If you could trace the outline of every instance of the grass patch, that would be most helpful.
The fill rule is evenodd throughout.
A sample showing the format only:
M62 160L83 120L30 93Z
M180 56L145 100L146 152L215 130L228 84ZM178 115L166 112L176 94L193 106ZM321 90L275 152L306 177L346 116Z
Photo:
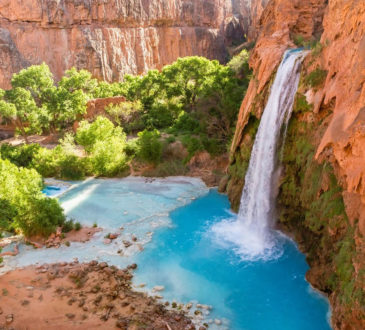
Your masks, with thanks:
M304 84L313 88L315 88L321 86L324 82L327 76L328 73L329 72L320 68L316 68L315 70L310 73L305 77L304 78Z

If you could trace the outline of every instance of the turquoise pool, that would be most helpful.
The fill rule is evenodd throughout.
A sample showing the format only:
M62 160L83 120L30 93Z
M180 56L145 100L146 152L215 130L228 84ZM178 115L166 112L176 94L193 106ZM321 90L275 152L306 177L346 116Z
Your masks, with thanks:
M320 330L331 329L328 322L329 308L328 301L313 290L305 279L305 273L308 268L304 255L300 253L295 244L280 233L276 233L279 252L272 260L245 261L235 252L235 247L224 244L213 234L212 226L220 221L236 216L229 211L229 203L226 196L218 193L215 189L207 189L201 181L197 179L179 177L155 180L140 178L112 179L93 179L76 183L59 198L67 214L86 226L96 223L105 229L86 244L72 242L71 247L62 247L58 249L43 249L35 250L27 246L21 246L19 256L5 261L9 267L17 267L37 263L69 261L76 257L81 261L88 261L93 259L104 260L121 268L135 261L138 265L134 281L135 285L146 284L142 290L151 290L156 286L163 286L164 290L157 293L167 300L185 303L193 302L193 312L197 303L213 306L210 311L202 309L202 316L196 316L200 324L209 323L210 329L285 330L305 329ZM105 244L104 237L108 232L117 232L121 235L110 244ZM134 243L127 249L122 243L126 240ZM132 242L132 235L137 236L137 242Z

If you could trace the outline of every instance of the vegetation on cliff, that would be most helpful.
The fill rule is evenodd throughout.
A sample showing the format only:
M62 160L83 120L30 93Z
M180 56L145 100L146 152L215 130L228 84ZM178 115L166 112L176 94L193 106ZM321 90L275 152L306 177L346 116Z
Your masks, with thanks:
M288 127L282 161L284 173L281 181L278 199L279 218L281 224L295 234L297 239L307 253L308 261L311 267L308 276L312 283L319 289L331 295L331 299L338 299L348 315L365 304L363 289L360 285L360 274L356 274L353 264L355 260L354 235L354 230L347 217L342 194L342 188L337 181L332 164L326 160L319 161L314 158L316 148L327 124L326 118L330 115L330 111L313 114L311 105L307 103L304 95L298 92L293 115ZM308 75L302 81L308 81Z

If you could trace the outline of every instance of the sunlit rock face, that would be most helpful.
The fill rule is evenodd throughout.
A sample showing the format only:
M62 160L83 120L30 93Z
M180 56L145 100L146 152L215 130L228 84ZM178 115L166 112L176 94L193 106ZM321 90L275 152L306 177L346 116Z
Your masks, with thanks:
M353 282L356 288L363 287L365 261L364 257L365 243L365 109L365 3L361 1L332 0L328 1L320 0L297 1L293 0L270 0L263 12L256 28L258 38L250 59L254 74L239 114L237 127L231 150L231 166L236 165L241 146L246 143L245 128L251 115L260 118L266 101L271 82L285 50L289 47L296 47L293 43L293 35L300 35L307 39L313 37L320 40L323 49L316 55L310 55L304 65L303 78L318 67L326 72L325 78L322 83L314 88L307 87L305 96L312 109L307 121L311 118L326 118L326 122L313 123L315 127L327 127L324 131L317 130L312 133L317 139L315 160L321 163L327 161L333 166L337 180L343 191L343 196L348 222L342 222L336 230L331 229L331 223L325 224L324 236L328 237L328 242L332 242L327 251L319 249L316 263L311 263L312 268L308 277L311 283L325 291L327 284L323 284L323 267L332 267L334 274L337 266L328 264L325 259L332 254L338 253L337 234L348 232L355 245L349 253L353 270ZM349 312L336 288L331 294L330 298L333 308L332 321L335 329L356 328L363 328L363 309L356 306ZM231 201L239 200L243 184L242 180L231 177L228 191Z
M227 47L244 41L251 22L251 1L245 0L119 0L104 1L98 0L51 0L47 1L31 0L2 0L0 4L0 87L8 87L12 73L28 65L47 62L58 79L71 66L88 69L97 77L112 81L121 79L125 73L140 74L152 68L159 68L172 62L179 57L193 55L200 55L223 61L227 60Z
M345 200L349 201L349 212L352 220L358 219L361 234L365 236L365 107L365 3L361 1L348 2L343 0L334 0L329 3L328 12L324 20L324 33L321 40L327 44L320 60L322 65L328 72L327 78L322 89L314 96L315 111L319 109L322 104L328 104L332 101L334 105L333 117L317 151L317 157L330 153L338 166L340 176L346 189Z
M250 57L250 64L255 74L255 79L252 79L240 110L237 127L232 146L232 152L242 141L242 132L248 120L250 112L253 112L260 116L263 110L265 103L263 98L259 103L257 96L263 93L272 78L274 73L277 68L286 49L290 47L294 48L296 47L291 40L292 35L300 35L306 38L317 35L322 29L321 24L326 6L327 0L312 0L306 1L294 0L270 0L264 10L262 8L265 1L253 1L253 10L260 12L263 10L262 14L258 14L261 20L255 25L255 31L251 32L258 34L256 45Z

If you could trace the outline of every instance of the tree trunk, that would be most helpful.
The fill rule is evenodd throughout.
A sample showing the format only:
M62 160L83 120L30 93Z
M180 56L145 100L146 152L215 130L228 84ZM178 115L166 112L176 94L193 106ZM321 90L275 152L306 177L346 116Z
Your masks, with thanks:
M21 133L21 135L22 135L24 139L26 144L29 144L29 140L24 128L24 126L21 120L18 120Z

